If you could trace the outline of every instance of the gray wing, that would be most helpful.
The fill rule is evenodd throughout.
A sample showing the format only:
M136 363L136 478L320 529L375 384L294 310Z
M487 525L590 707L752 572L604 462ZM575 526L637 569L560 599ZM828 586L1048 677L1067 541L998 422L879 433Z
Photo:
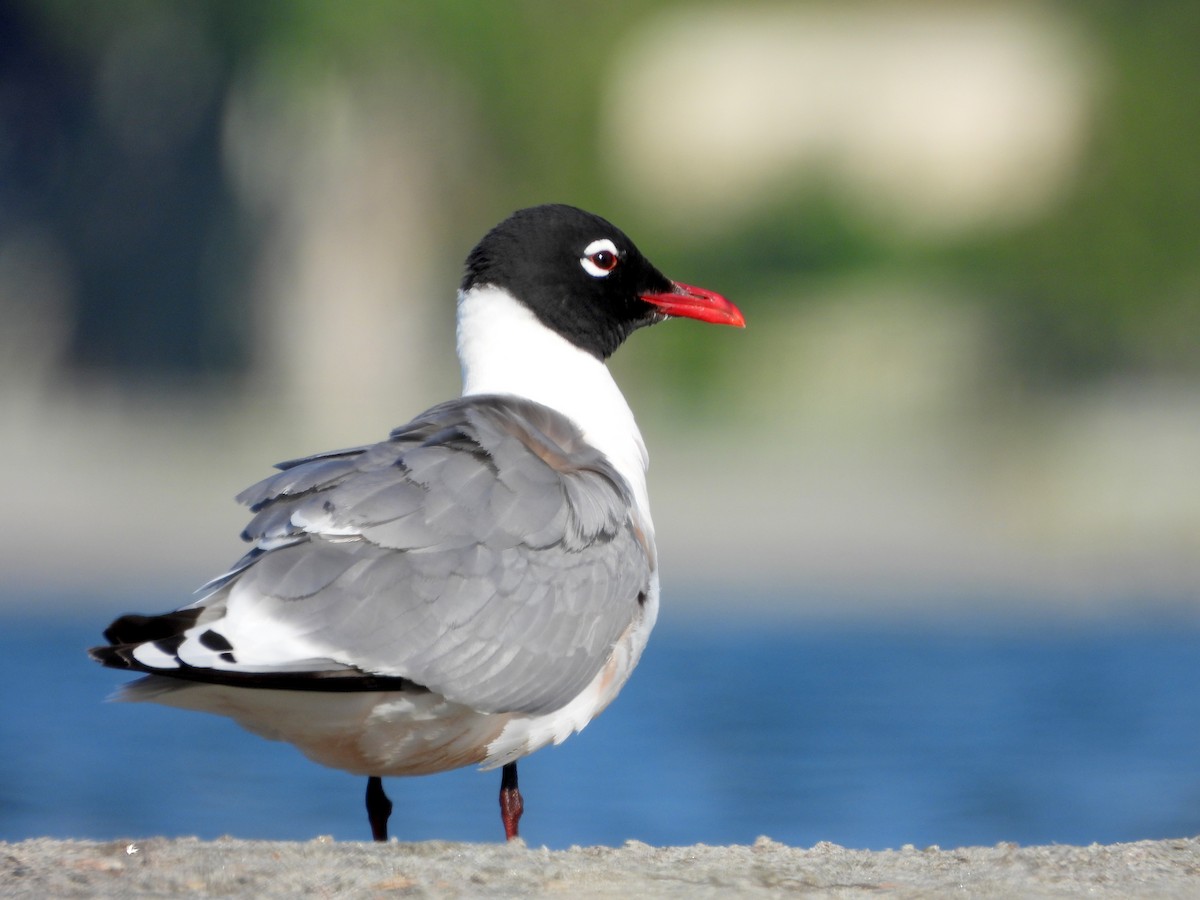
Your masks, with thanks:
M256 513L242 536L256 545L231 572L211 584L216 592L205 601L206 646L224 648L224 666L236 669L243 646L247 667L254 668L254 643L268 644L268 636L248 634L249 628L272 628L292 658L270 661L281 670L304 660L321 659L376 675L403 677L481 711L549 712L571 701L599 673L619 637L635 619L651 578L653 548L646 546L628 485L601 453L588 446L570 420L541 405L509 397L471 397L440 405L393 433L388 442L282 464L283 471L251 487L238 497ZM223 604L223 619L212 615Z

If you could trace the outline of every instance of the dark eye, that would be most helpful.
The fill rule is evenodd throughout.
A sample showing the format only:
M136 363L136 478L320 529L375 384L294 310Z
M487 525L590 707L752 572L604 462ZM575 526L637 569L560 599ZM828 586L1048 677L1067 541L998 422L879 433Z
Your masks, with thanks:
M610 239L599 239L591 243L586 247L579 263L589 275L598 278L606 277L617 267L620 261L620 253Z

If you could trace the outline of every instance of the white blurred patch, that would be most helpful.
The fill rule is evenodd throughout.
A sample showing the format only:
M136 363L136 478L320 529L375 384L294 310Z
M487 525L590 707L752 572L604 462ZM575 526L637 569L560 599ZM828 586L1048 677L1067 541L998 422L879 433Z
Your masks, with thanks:
M436 92L414 89L401 73L373 72L358 78L323 77L299 83L280 65L264 65L243 75L233 90L224 126L224 156L240 199L258 219L264 237L255 278L259 319L254 359L272 403L284 407L298 446L319 447L377 438L381 424L403 421L434 398L452 392L454 370L449 334L454 300L454 282L431 284L442 222L438 152L455 145L459 126L451 111L461 106L451 84ZM439 321L445 324L444 342L433 341Z
M610 162L629 192L661 212L675 212L681 226L712 229L722 216L746 213L782 187L821 180L885 225L933 235L992 223L1003 224L1029 217L1048 206L1068 182L1086 136L1092 68L1083 39L1065 20L1030 5L854 4L766 8L729 7L667 14L641 32L616 61L606 120Z

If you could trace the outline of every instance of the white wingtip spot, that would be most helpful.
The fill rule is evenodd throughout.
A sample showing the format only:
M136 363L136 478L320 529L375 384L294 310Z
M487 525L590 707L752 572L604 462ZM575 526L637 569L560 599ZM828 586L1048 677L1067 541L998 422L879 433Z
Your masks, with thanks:
M137 661L151 668L164 669L175 669L180 667L177 659L172 655L166 653L151 641L140 645L134 649L133 656Z

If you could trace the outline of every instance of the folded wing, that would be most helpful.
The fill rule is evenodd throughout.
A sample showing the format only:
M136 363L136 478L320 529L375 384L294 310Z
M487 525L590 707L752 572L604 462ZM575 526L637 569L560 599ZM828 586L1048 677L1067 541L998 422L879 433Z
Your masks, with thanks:
M238 496L255 514L242 536L255 545L197 604L162 617L122 617L105 633L113 645L93 652L106 664L196 680L228 681L262 686L373 689L391 684L424 688L484 712L544 713L560 708L580 693L603 667L619 637L635 619L652 577L653 555L627 485L603 455L587 444L570 420L540 404L505 396L475 396L442 404L395 431L386 442L280 464L281 470Z

